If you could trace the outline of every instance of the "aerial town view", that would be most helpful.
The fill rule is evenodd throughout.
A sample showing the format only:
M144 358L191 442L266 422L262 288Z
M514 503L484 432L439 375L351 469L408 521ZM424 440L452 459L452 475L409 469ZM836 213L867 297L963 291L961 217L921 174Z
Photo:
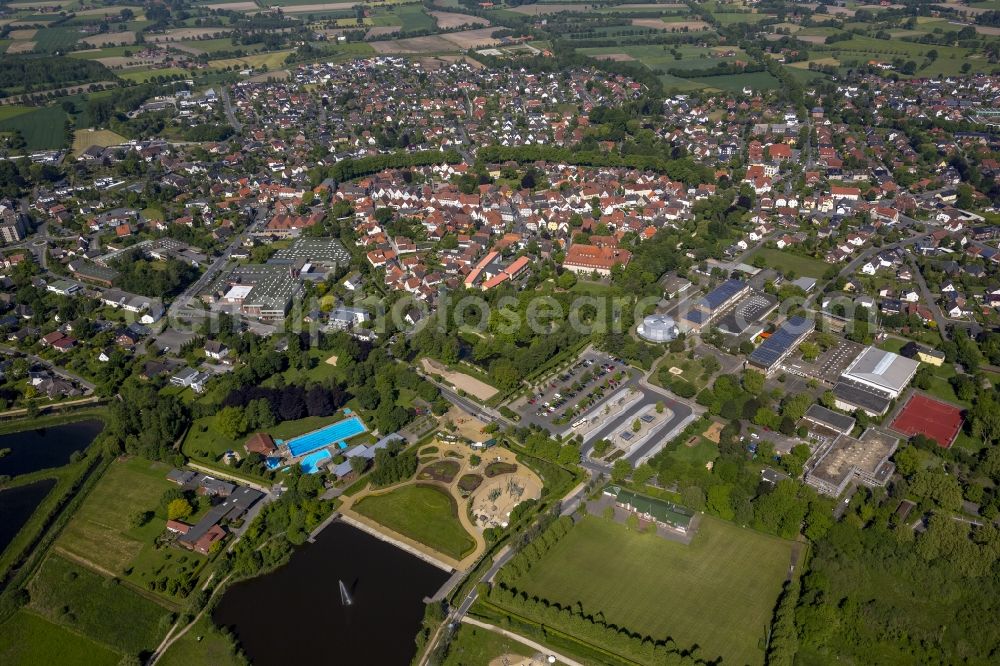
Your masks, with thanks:
M0 664L7 666L385 666L774 666L842 664L998 664L1000 642L1000 0L361 0L0 0Z

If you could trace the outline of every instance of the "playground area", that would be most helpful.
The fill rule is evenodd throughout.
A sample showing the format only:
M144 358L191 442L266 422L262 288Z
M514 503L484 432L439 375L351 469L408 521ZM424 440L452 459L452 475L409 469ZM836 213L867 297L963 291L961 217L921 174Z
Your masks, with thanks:
M449 431L446 424L451 423L454 427L453 434L463 438L472 442L480 442L491 437L483 431L487 424L471 415L457 406L453 405L445 415L441 422L444 424L445 431Z
M503 449L495 450L509 456L494 455L488 465L494 465L499 462L506 463L504 468L512 471L489 477L482 483L470 500L476 526L481 529L492 527L506 528L512 511L520 503L527 500L541 498L542 481L532 472L516 462L512 453Z

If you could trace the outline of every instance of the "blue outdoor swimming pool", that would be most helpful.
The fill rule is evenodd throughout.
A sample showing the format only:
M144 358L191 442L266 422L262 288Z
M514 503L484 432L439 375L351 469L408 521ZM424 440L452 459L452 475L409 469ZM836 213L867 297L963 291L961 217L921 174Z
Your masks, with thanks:
M358 417L352 417L305 434L287 441L286 445L292 457L296 457L330 445L339 445L345 440L366 431L366 427Z
M304 473L308 474L312 474L318 471L318 468L321 463L326 460L332 458L332 454L327 450L323 449L307 456L301 460L300 464Z
M268 457L265 461L266 468L269 470L273 470L278 468L281 464L281 458L275 457Z

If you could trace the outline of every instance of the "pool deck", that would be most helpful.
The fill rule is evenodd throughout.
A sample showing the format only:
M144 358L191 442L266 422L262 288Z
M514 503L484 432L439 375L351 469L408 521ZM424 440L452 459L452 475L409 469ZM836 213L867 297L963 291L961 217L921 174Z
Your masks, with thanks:
M341 444L346 444L347 440L371 431L357 415L352 415L344 419L323 426L314 430L280 442L279 447L286 451L291 461L297 462L321 449L335 447L342 449ZM322 444L317 444L311 448L297 453L293 452L292 447L296 441L314 437L318 433L331 429L341 427L351 421L355 421L361 429L346 435L327 439Z

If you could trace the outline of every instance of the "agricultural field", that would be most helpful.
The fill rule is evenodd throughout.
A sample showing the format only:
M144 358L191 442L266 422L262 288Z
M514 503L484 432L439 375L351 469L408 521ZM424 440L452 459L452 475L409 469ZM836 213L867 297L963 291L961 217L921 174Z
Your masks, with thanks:
M204 558L169 546L157 548L154 542L163 532L167 516L158 502L166 490L176 487L164 478L170 468L162 463L154 463L139 457L114 463L81 507L55 544L55 551L86 561L95 568L119 577L143 590L150 590L151 584L163 579L182 581L197 576L205 562ZM135 514L148 511L145 523L137 526L134 522ZM174 601L178 597L166 588L153 590ZM207 510L208 502L203 500L201 509Z
M797 278L803 276L817 278L822 277L830 265L823 260L791 253L773 248L761 248L752 254L747 261L751 262L757 257L762 257L765 262L765 267L777 270L787 275L789 271L793 272Z
M110 130L99 130L77 129L74 134L74 138L72 150L75 155L81 153L91 146L97 146L104 147L122 144L126 141L126 138Z
M155 68L151 69L145 68L139 68L131 70L118 72L118 76L124 79L138 83L154 80L158 77L162 77L185 76L189 75L188 70L176 67L169 67L167 68Z
M577 49L580 53L599 58L622 61L634 60L640 62L646 67L658 73L665 88L686 91L709 88L740 91L744 86L752 86L756 89L775 88L778 84L777 80L766 72L745 74L688 78L667 73L671 70L697 71L709 69L719 64L740 61L747 62L750 58L740 49L732 47L705 47L685 45L676 46L648 45L624 45L612 47L594 47ZM732 51L734 55L722 55Z
M449 494L433 486L416 484L404 486L384 494L365 497L352 507L355 511L402 535L415 540L459 561L475 547L475 543L458 520L456 502Z
M417 37L371 42L371 47L379 54L407 54L451 53L467 49L491 46L497 44L500 40L493 38L494 27Z
M712 14L722 27L735 24L752 24L775 17L772 15L760 13L736 12L719 12L713 11Z
M21 609L0 626L0 662L7 664L75 664L83 666L114 666L120 662L120 656L108 648L30 612Z
M3 107L0 111L0 133L16 131L20 131L26 142L29 150L39 150L60 148L65 144L66 138L65 126L66 114L60 106L39 107L41 108L13 107ZM12 113L13 108L17 110Z
M267 53L246 56L241 58L230 58L210 61L209 66L215 69L238 68L242 69L246 68L276 70L284 67L285 61L292 51L276 51Z
M241 50L245 52L253 52L259 50L258 45L233 45L231 38L219 38L215 39L196 39L173 43L169 46L191 53L196 54L206 53L211 54L219 52Z
M162 633L165 633L170 615L165 608L109 578L100 575L58 556L49 556L29 584L30 599L29 608L51 621L87 636L123 654L135 654L155 648Z
M55 27L48 27L37 31L32 41L34 41L36 50L51 53L65 50L77 44L84 35L77 28L66 26L59 26Z
M601 612L608 623L659 638L671 637L681 648L698 644L702 658L721 658L725 663L762 664L764 655L759 645L771 620L772 610L788 572L794 543L705 516L690 546L648 534L630 531L624 525L587 515L514 585L528 594L566 605L579 602L588 613Z
M701 84L704 88L716 89L726 92L738 92L744 89L750 89L756 91L772 90L781 86L778 80L767 71L758 72L697 78L692 80Z
M115 46L103 48L82 50L83 51L74 51L67 54L70 57L89 60L98 60L103 58L120 57L125 57L127 53L131 53L136 51L138 47L132 46Z
M887 40L856 36L848 40L829 45L816 46L810 49L810 54L814 56L833 57L846 66L865 63L873 59L891 62L896 59L911 60L922 66L928 51L932 49L938 52L938 57L926 67L919 67L915 75L924 77L959 75L963 63L971 62L977 70L992 69L982 54L973 49L947 46L931 46L897 39Z
M426 12L421 4L407 4L397 6L392 9L393 14L398 18L404 32L424 30L434 30L437 26L437 20Z
M467 25L470 26L489 26L490 22L487 19L471 15L452 12L434 11L428 13L434 18L437 28L446 29L456 28Z

